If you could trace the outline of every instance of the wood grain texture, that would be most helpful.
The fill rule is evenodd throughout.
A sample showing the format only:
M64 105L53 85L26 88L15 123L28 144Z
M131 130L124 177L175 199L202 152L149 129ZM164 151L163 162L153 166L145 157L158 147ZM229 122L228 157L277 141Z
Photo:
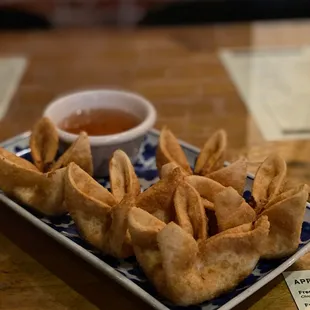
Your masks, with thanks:
M28 68L6 116L1 122L0 141L31 128L49 102L61 94L81 89L98 88L121 88L141 93L154 103L158 112L157 129L166 123L178 137L200 147L215 129L222 128L227 130L229 137L229 160L246 153L254 164L263 160L269 151L278 149L289 162L289 173L296 179L310 183L309 164L310 141L266 143L246 109L217 56L217 48L244 46L260 47L269 46L298 46L309 42L310 22L283 22L273 23L199 27L167 28L132 30L69 29L44 32L0 33L0 55L12 55L21 54L27 56L29 61ZM1 204L0 209L0 309L138 309L151 309L147 305L120 287L23 220ZM284 282L280 276L240 305L237 309L289 309L297 309ZM306 267L309 255L300 263Z

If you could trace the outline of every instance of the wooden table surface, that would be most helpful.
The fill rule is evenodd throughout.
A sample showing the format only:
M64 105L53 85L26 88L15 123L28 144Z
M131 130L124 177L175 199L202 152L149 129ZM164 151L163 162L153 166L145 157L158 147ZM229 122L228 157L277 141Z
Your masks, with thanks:
M121 88L139 92L151 100L158 110L157 129L166 123L181 138L200 147L215 128L225 128L229 135L229 158L245 152L252 162L260 162L268 152L278 150L289 161L289 173L296 179L310 183L310 175L307 171L310 166L310 142L265 142L219 60L217 52L220 47L250 46L254 47L273 46L299 46L310 42L310 22L282 22L274 23L174 28L164 28L137 30L58 30L46 32L0 33L0 55L25 55L29 62L26 72L5 117L1 122L0 140L6 139L30 128L41 115L44 108L51 100L62 93L91 88ZM0 309L109 309L150 309L147 305L117 285L9 210L1 204L0 217ZM281 276L240 305L237 309L297 309ZM310 258L304 258L296 268L310 268Z

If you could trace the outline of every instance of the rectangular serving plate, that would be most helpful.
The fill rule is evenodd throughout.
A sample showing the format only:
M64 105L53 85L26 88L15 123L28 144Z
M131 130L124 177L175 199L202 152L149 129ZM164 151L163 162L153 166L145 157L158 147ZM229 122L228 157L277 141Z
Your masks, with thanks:
M122 260L118 260L109 256L104 255L95 250L78 236L74 223L68 215L55 219L50 219L39 216L0 193L0 201L4 202L10 208L47 234L88 262L115 281L136 295L156 309L163 310L171 309L224 310L230 309L237 305L269 282L280 274L294 263L298 259L310 250L310 205L307 204L303 226L300 246L296 253L286 259L267 261L260 261L250 276L240 283L237 288L213 300L205 302L199 305L188 307L178 307L158 296L155 290L145 277L134 258ZM142 146L135 169L143 188L145 189L158 180L155 162L155 150L158 140L159 132L155 130L151 130L148 134ZM0 146L18 155L29 159L29 140L30 132L26 132L0 144ZM181 141L180 142L190 163L193 167L199 149L185 142ZM254 176L248 175L246 184L245 193L249 194ZM103 185L109 187L108 180L101 179L99 182Z

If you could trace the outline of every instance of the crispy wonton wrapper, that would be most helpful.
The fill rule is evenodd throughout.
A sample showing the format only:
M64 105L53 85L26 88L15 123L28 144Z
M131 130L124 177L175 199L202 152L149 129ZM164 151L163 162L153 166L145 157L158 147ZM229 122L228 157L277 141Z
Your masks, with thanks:
M300 237L308 194L308 189L307 185L303 185L283 193L276 197L267 204L260 216L268 216L270 223L270 234L262 243L260 247L262 257L267 259L280 258L290 255L296 251L300 242Z
M208 234L212 236L218 233L219 229L218 228L217 219L215 214L214 203L216 195L226 188L219 183L211 179L202 176L192 175L185 178L186 182L187 182L195 188L200 195L202 200L203 205L205 209L208 220Z
M178 225L172 222L167 225L143 210L136 208L132 208L129 214L128 225L136 258L143 269L147 277L152 281L159 293L178 305L185 306L212 299L233 288L243 279L249 275L255 267L260 257L257 247L267 237L269 230L269 223L267 217L260 218L254 225L247 224L228 230L206 240L197 241Z
M86 132L81 132L76 140L65 152L57 161L52 167L52 172L60 168L68 166L72 161L79 166L90 175L93 176L93 167L92 158L89 140L88 136Z
M174 204L176 217L175 220L177 224L196 239L202 239L202 240L207 238L207 220L204 208L199 193L195 189L195 188L183 180L182 180L178 186L175 193L174 198Z
M225 154L227 143L227 133L223 130L217 130L208 140L199 154L195 166L194 173L204 176L208 176L213 172L223 167ZM164 127L161 132L157 149L156 160L157 167L160 173L169 173L167 169L162 169L163 166L168 163L173 163L174 167L171 165L168 169L172 169L178 166L182 168L185 175L192 175L193 172L181 147L177 139L167 127ZM227 180L227 175L232 173L231 170L241 169L243 163L239 161L237 167L234 166L228 170L225 170L218 175L214 175L214 179L218 177L221 180Z
M175 191L180 181L184 179L184 175L180 167L177 167L170 172L165 178L161 179L142 193L137 197L137 207L147 211L148 212L164 222L169 223L174 217L174 210L173 199Z
M140 184L138 178L135 173L134 168L131 162L126 153L121 150L116 150L113 154L109 165L111 190L117 202L119 202L123 199L126 194L130 193L134 196L138 196L141 191Z
M47 118L43 116L34 126L30 138L30 144L31 154L35 165L41 172L45 172L49 171L54 162L55 157L58 149L59 141L58 135L55 127L53 123Z
M227 187L222 191L215 196L215 200L214 205L219 231L224 231L231 228L236 227L243 224L254 222L256 218L256 213L251 206L246 203L244 199L240 196L236 190L231 187Z
M247 162L245 158L241 158L239 159L228 166L221 168L218 170L206 175L209 179L210 178L226 187L230 186L237 190L237 191L241 196L243 193L246 181L247 173Z
M159 174L161 179L163 179L167 177L172 171L173 170L177 168L181 168L181 172L184 176L188 176L188 173L183 169L176 163L174 162L170 162L172 163L168 163L162 166Z
M5 193L14 197L24 204L38 211L43 214L50 216L60 215L67 211L63 202L64 199L63 194L63 180L65 169L61 169L56 171L45 174L41 173L37 168L28 161L13 154L2 148L0 148L0 187Z
M167 127L163 127L160 134L159 141L156 154L156 163L158 171L161 171L162 166L168 163L174 162L182 168L186 174L192 174L192 171L185 155L177 139L173 134Z
M256 212L260 213L262 208L270 201L278 195L282 189L286 174L287 167L284 159L278 155L274 154L266 158L264 162L260 165L256 173L253 184L252 189L252 195L254 199Z
M126 194L118 204L112 194L98 183L87 173L74 163L70 163L65 177L65 201L69 212L77 226L81 234L90 244L107 254L120 258L131 256L133 254L132 250L130 237L128 232L127 219L129 210L135 205L134 198L131 194Z
M208 139L197 158L195 166L194 173L205 176L223 167L226 148L227 146L227 133L223 130L218 130Z
M193 175L192 176L188 176L184 179L196 189L202 198L203 204L205 208L209 209L214 210L214 206L215 196L220 192L225 189L225 187L219 183L209 178L201 176Z

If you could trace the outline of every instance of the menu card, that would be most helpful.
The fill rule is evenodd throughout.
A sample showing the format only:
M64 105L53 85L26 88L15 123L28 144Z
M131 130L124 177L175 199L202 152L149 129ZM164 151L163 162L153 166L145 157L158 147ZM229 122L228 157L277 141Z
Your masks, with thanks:
M20 57L0 57L0 121L4 117L9 107L11 100L15 93L16 89L17 89L22 76L26 68L27 61L26 58Z
M310 137L310 46L302 47L258 49L225 49L220 51L220 57L223 63L245 104L252 115L266 140L302 139Z
M305 270L303 271L296 271L284 272L283 274L288 287L292 295L299 310L310 309L310 270Z

